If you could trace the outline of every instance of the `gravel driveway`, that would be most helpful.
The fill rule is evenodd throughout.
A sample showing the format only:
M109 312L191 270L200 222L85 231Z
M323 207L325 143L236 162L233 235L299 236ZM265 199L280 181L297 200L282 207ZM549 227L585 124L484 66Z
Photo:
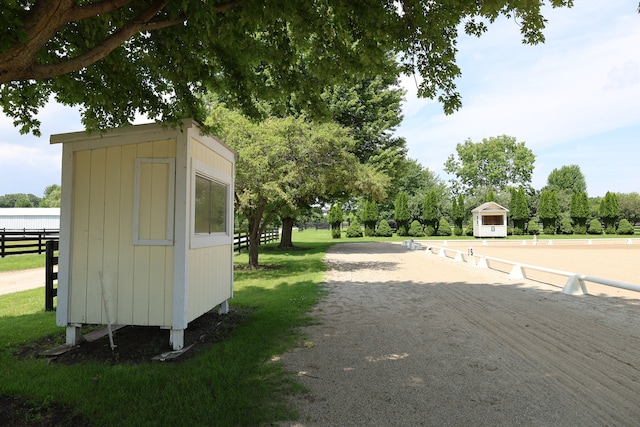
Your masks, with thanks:
M637 301L616 297L562 295L558 288L523 279L517 282L498 272L474 268L468 264L428 255L423 251L408 251L399 244L383 243L348 243L334 246L325 257L328 267L325 286L329 294L313 311L319 324L303 329L304 339L298 348L280 356L283 363L309 390L291 399L302 415L300 422L282 424L290 426L574 426L639 425L640 416L640 306Z

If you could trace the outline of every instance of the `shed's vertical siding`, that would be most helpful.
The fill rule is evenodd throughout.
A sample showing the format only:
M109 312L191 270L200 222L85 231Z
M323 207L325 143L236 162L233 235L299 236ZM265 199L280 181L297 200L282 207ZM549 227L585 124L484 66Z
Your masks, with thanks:
M118 182L120 190L120 209L118 225L119 245L117 260L118 268L118 293L117 316L118 324L133 324L133 275L135 263L134 258L134 247L132 242L134 202L133 198L134 166L138 147L134 144L122 146L120 168L120 178Z
M102 293L103 284L111 323L171 326L171 312L173 275L173 247L169 245L160 246L134 245L133 226L135 159L140 157L153 158L171 158L175 156L175 139L76 151L74 155L73 258L70 286L71 297L70 322L106 324ZM140 214L146 218L139 224L146 228L142 233L153 238L160 236L165 237L167 226L167 193L172 176L168 176L165 164L151 166L148 174L143 173L140 195L142 209ZM104 278L101 285L100 272Z
M120 145L106 148L106 154L104 214L104 249L102 270L105 292L108 303L109 320L113 321L117 319L119 290L119 266L120 260L119 253L121 245L120 225L121 193L121 161L123 149ZM106 316L102 315L102 323L106 323Z
M149 274L151 270L150 247L145 245L136 245L134 249L133 294L133 324L140 325L149 325ZM150 181L144 181L140 183L140 200L137 202L142 206L147 206L151 204L147 199L150 195ZM152 157L153 144L150 142L138 144L137 157L144 158ZM139 233L144 234L149 232L143 228L149 223L145 221L140 225L142 229ZM145 212L140 212L141 216L145 215ZM133 181L131 185L133 192Z
M88 245L87 286L86 319L88 323L99 323L103 322L102 309L102 295L99 277L99 272L103 272L104 238L105 234L104 225L106 199L105 201L106 163L106 148L91 150L90 192L89 203L89 232Z
M189 256L189 300L188 311L190 320L194 319L218 304L231 297L232 269L228 267L232 264L233 253L228 245L221 245L207 248L191 249Z
M89 208L90 190L91 151L74 152L73 203L73 213L72 242L71 246L73 252L71 258L69 285L70 302L69 311L69 323L86 323L87 276L89 239Z
M188 262L189 279L188 320L194 319L232 296L233 278L233 259L232 238L229 244L193 249L189 249ZM233 174L233 163L229 160L213 150L197 138L191 138L191 157L213 168L217 171L232 178Z

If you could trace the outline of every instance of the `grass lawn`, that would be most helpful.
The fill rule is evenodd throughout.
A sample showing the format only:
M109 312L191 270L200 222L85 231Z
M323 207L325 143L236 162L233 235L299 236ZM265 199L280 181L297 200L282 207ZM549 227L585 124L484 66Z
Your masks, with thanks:
M0 272L22 270L26 269L44 267L45 265L45 254L26 254L24 255L10 255L0 259Z

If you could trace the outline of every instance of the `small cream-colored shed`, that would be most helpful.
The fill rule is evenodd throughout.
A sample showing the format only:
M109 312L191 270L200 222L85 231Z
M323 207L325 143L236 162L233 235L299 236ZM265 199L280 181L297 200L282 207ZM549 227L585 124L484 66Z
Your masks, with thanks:
M203 135L200 126L192 120L184 120L175 130L156 124L129 126L91 135L84 132L51 135L51 143L63 143L59 273L56 323L67 328L67 345L74 345L82 339L79 328L86 324L154 326L169 329L169 342L174 351L184 347L184 331L190 322L219 305L221 313L228 311L228 299L233 296L233 196L236 153L215 137Z
M487 202L472 210L473 232L475 237L507 237L507 214L509 210L494 202Z

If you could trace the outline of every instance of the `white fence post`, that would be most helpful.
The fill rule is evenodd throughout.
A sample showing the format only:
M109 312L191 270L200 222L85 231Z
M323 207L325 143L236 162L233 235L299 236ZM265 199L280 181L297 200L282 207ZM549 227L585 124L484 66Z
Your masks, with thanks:
M511 279L526 279L526 275L521 265L515 264L512 269L509 275L510 280Z
M481 268L488 268L486 257L480 255L478 263L477 262L476 267Z
M587 294L587 291L585 283L578 275L574 275L569 277L562 291L562 293L570 295L582 295Z

